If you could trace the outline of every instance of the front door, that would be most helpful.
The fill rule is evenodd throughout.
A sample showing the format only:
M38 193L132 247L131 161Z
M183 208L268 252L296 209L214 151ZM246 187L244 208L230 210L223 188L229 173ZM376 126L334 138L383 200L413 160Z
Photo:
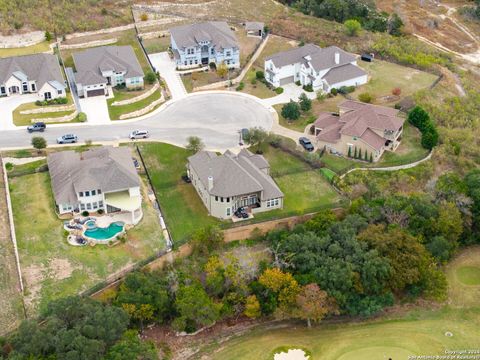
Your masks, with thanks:
M44 95L45 100L50 100L52 98L51 93L52 92L45 92Z
M15 94L19 93L19 87L17 86L13 86L9 88L9 90L10 94Z

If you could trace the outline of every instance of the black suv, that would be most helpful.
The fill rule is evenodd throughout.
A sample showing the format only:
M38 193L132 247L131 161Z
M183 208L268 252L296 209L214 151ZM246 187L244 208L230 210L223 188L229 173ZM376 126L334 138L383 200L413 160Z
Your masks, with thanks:
M314 150L314 146L313 145L309 139L305 137L301 137L300 139L299 137L299 142L306 151L310 152Z
M43 132L46 128L46 127L45 123L41 122L37 122L32 125L28 126L27 129L29 133L36 132L36 131Z

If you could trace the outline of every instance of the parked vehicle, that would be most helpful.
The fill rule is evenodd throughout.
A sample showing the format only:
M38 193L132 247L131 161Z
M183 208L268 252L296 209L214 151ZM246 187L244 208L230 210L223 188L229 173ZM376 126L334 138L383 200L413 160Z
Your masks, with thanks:
M187 174L183 174L185 175L182 175L182 180L186 183L191 183L191 179L189 178Z
M76 135L72 134L67 134L57 138L57 143L60 144L76 143L78 142L78 138Z
M130 133L129 138L133 140L134 139L144 139L149 137L149 135L148 131L140 130L135 130Z
M306 151L310 152L314 150L314 146L313 145L309 139L305 137L300 137L299 139L299 143Z
M30 133L40 131L38 132L43 132L46 128L46 124L42 122L37 122L27 127L28 132Z

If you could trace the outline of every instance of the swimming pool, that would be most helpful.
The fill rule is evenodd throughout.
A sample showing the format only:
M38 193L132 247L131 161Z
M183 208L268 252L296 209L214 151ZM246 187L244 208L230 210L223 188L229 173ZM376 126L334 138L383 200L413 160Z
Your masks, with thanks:
M99 227L89 227L84 233L85 236L99 241L103 241L112 240L113 238L124 230L125 223L121 222L113 222L109 226L105 228Z

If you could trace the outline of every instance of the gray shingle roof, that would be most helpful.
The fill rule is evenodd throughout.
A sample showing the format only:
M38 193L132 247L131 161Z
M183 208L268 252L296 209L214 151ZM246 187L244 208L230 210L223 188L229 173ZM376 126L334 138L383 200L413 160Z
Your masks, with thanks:
M219 156L212 152L202 151L188 158L189 165L198 175L204 187L208 190L208 177L213 176L213 188L209 191L210 195L226 197L238 196L263 191L263 200L283 197L283 194L271 177L263 172L257 165L264 167L268 162L260 155L255 155L247 151L243 151L236 155L228 151Z
M56 81L65 87L65 81L62 75L58 60L54 54L37 54L4 58L0 58L0 84L4 83L15 73L20 77L27 76L28 80L36 80L37 89L39 89L47 82L52 81Z
M209 41L214 45L217 50L229 48L238 48L238 42L235 35L226 22L214 21L210 22L198 23L188 25L184 25L172 28L169 30L178 48L183 48L197 46L200 41Z
M335 67L328 71L326 75L323 76L323 79L325 79L329 85L333 85L339 83L368 74L364 70L357 66L350 64L342 65L344 66Z
M265 27L263 22L246 22L245 25L245 30L248 31L263 31Z
M64 151L51 154L47 157L47 161L49 169L54 196L57 204L62 204L66 203L73 204L77 203L77 198L76 193L82 191L89 191L99 189L103 192L112 192L124 190L133 187L138 187L140 183L136 170L132 161L130 150L127 148L100 147L81 153L73 151Z
M130 46L103 46L89 49L79 52L73 54L73 58L77 72L75 80L83 85L91 85L101 83L100 76L105 83L105 80L101 75L101 71L112 70L119 72L126 71L125 78L136 77L143 77L144 73L132 47ZM90 72L98 76L86 74Z

